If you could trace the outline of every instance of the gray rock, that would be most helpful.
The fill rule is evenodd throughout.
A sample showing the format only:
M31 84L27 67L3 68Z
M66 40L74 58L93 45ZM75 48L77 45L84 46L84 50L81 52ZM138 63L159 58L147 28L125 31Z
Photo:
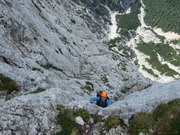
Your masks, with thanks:
M90 113L94 114L97 110L102 109L102 113L106 115L118 114L126 118L130 117L133 113L146 110L152 110L154 106L163 101L167 102L180 96L177 94L179 83L178 81L167 84L161 84L147 89L141 93L141 90L146 88L152 83L145 79L138 70L138 68L127 59L109 50L102 40L102 36L107 33L106 24L98 31L94 33L88 26L87 20L83 20L77 10L83 11L85 7L77 4L70 0L53 0L49 1L45 0L40 1L32 0L27 0L21 1L13 0L9 1L1 0L0 3L0 72L9 77L17 82L21 90L14 97L7 101L1 99L0 106L0 134L5 135L19 134L24 135L28 134L31 135L49 135L61 130L60 125L56 125L57 117L57 105L62 105L72 109L84 108ZM89 98L96 95L98 90L107 90L111 99L113 104L109 107L104 109L89 103ZM38 87L46 89L42 93L30 94L30 92L35 91ZM175 88L174 93L169 95L168 88ZM166 90L165 94L159 95L159 89ZM139 104L141 95L142 99L143 105ZM94 20L99 26L101 21ZM129 92L125 93L120 92L125 89ZM87 85L91 82L91 90ZM121 129L115 129L114 134ZM147 96L152 94L151 99ZM91 16L90 8L88 14Z

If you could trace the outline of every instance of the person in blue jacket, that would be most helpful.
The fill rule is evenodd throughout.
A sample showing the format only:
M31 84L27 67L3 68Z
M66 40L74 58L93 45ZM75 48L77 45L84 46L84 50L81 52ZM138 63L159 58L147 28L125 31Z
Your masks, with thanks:
M102 107L106 107L110 105L111 103L107 95L108 93L105 91L101 91L100 94L99 92L97 97L90 98L90 103L95 104Z

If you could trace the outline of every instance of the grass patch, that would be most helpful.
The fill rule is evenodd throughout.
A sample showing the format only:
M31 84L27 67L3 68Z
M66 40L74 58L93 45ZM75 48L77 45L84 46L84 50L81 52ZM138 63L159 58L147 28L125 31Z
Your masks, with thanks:
M149 114L142 112L134 115L131 120L130 122L129 131L131 135L137 135L141 132L145 133L149 133L149 129L152 129L154 132L154 134L161 135L179 135L180 133L180 127L179 129L180 121L180 99L176 99L166 104L162 104L157 107L151 114Z
M19 91L19 87L15 81L8 77L7 77L4 75L0 73L0 91L7 91L8 95L9 94L14 91Z
M169 68L170 67L166 64L161 64L161 63L158 59L158 54L166 61L167 61L176 66L180 66L180 60L179 62L180 56L180 55L177 54L176 50L175 50L170 46L167 44L160 43L156 44L152 42L148 43L140 42L142 43L139 43L136 49L137 49L147 55L150 56L150 59L146 59L152 66L154 68L161 72L161 74L163 74L167 76L171 76L173 77L180 74Z
M29 93L27 94L36 94L42 92L46 90L45 88L39 88L41 87L37 88L36 90Z
M92 83L88 81L86 81L86 86L82 87L82 89L85 89L89 91L89 92L94 91L94 87L93 83Z

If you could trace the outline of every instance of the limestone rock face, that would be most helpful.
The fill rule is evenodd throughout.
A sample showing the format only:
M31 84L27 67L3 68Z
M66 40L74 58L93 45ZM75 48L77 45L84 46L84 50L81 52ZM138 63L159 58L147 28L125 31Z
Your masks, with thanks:
M111 115L118 107L122 108L125 104L132 101L127 95L136 91L142 90L150 86L151 82L143 77L135 65L130 62L132 61L113 52L108 50L103 38L107 36L107 24L100 20L96 20L95 15L91 13L89 8L87 14L92 17L94 21L90 23L84 14L85 6L71 0L43 0L39 1L33 0L26 0L22 1L12 0L0 0L0 73L1 73L16 81L20 87L20 92L16 93L10 100L5 101L5 97L0 95L0 135L10 135L14 134L31 135L49 135L55 133L62 128L56 125L57 121L57 110L56 108L58 104L65 106L72 109L83 108L94 114L99 108L98 106L89 104L89 97L96 96L96 92L100 90L107 90L113 104L106 109L106 113L102 110L103 115ZM126 118L133 113L143 109L136 109L128 104L123 111L118 111L118 115L124 114L125 112L130 110L130 114ZM44 88L45 91L35 94L29 94L38 88ZM98 23L95 26L104 26L100 28L96 27L92 30L88 25ZM175 98L179 95L168 97L167 101ZM176 82L174 87L178 87L178 82ZM135 100L136 94L132 95ZM160 89L160 86L153 91ZM161 97L162 101L166 97Z

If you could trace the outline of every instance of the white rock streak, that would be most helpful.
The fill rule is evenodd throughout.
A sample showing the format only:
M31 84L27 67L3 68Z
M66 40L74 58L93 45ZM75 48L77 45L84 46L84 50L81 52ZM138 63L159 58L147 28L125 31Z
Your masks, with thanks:
M112 25L110 25L110 33L108 34L108 38L111 39L113 39L119 36L121 35L117 34L117 27L118 29L116 19L116 15L120 13L115 12L111 12L110 10L111 18Z
M180 35L176 33L172 32L165 32L161 30L163 29L159 28L154 28L153 30L159 35L163 36L167 39L171 40L176 39L180 39Z

